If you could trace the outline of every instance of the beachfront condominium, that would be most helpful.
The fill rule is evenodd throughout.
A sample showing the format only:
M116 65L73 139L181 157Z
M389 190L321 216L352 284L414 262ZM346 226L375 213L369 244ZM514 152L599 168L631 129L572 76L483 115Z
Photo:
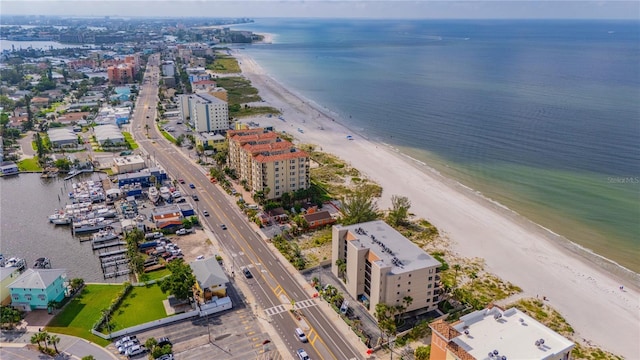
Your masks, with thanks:
M429 324L432 331L430 360L511 360L515 359L548 360L571 360L571 352L575 344L547 327L516 308L505 309L492 305L485 309L476 311L461 317L457 322L450 324L441 319Z
M220 99L205 92L188 95L184 95L180 96L180 108L183 119L188 120L194 127L197 132L214 132L225 131L229 129L228 103Z
M253 194L262 192L266 199L280 198L284 193L307 189L310 185L309 163L310 159L307 153L297 148L290 142L279 138L276 133L261 128L251 129L231 130L227 132L229 147L229 167L234 170L240 181L244 182Z
M406 306L405 312L425 312L436 310L440 299L439 274L440 262L435 259L383 221L379 220L347 226L334 225L332 231L332 273L344 281L347 292L354 298L362 302L371 314L375 314L376 304L381 303L391 306Z

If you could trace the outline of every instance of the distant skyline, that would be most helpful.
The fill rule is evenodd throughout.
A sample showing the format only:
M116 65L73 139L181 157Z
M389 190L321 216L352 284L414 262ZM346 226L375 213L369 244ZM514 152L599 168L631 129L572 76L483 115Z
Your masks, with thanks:
M119 0L102 1L98 0L1 0L0 5L0 24L4 15L108 16L117 17L208 17L212 18L235 17L264 18L268 17L327 18L448 19L640 19L640 1L575 1L571 0L541 1L518 0L506 1L463 1L443 0L437 1L423 0L407 1L347 0L340 1L324 0L297 1L291 0L264 0L244 1L222 0L177 0L167 1L139 0L135 1Z

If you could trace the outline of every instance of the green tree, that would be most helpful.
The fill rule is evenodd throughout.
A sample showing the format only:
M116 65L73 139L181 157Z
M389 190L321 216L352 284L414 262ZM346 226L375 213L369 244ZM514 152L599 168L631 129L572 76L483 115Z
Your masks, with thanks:
M51 345L53 345L56 353L60 353L59 352L57 348L57 344L60 342L60 338L57 335L53 334L54 335L50 335L47 342Z
M396 326L396 321L394 316L396 311L395 308L383 303L377 303L375 309L375 316L378 322L378 327L381 332L381 337L386 336L387 340L393 335L395 335L397 329Z
M80 289L84 286L84 279L80 278L73 278L70 282L70 284L71 288L74 293Z
M462 269L461 265L457 264L452 265L452 267L454 270L454 281L456 286L458 282L457 281L458 272Z
M345 278L346 280L345 276L347 265L345 260L338 258L335 263L338 268L338 276L344 280Z
M154 348L157 344L157 340L153 337L151 337L146 340L144 345L149 351L153 351Z
M2 327L6 327L13 328L15 324L20 322L22 318L22 314L19 310L6 306L0 306L0 323Z
M14 110L15 108L15 101L5 95L0 95L0 107L2 107L4 111L10 112Z
M82 357L81 360L96 360L94 356L92 355L89 355Z
M402 225L406 223L408 219L408 212L411 205L410 201L407 197L401 196L393 195L391 200L392 202L392 206L387 217L389 222L393 226L397 226Z
M192 288L196 280L189 265L184 263L183 259L176 259L168 264L167 267L172 274L160 282L160 288L165 293L169 292L174 295L177 299L182 300L189 298L192 293Z
M429 360L430 356L430 350L431 350L429 345L425 346L418 346L414 352L415 360Z
M69 170L72 164L72 162L66 158L62 158L55 161L54 165L58 168L65 171Z
M25 95L24 100L27 113L27 122L25 122L23 126L24 130L30 130L33 128L34 122L33 116L33 112L31 108L31 96L27 95Z
M342 221L344 225L348 225L372 221L378 219L380 216L375 198L372 193L372 191L365 187L359 186L351 195L343 200L343 207L342 209L343 217Z

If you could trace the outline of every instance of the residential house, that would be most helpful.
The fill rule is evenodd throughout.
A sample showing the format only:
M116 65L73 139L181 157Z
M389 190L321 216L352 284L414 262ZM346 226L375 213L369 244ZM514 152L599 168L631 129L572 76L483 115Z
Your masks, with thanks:
M314 229L320 227L332 224L336 222L336 219L332 217L329 211L319 211L317 212L309 212L303 215L304 218L308 225L310 229Z
M61 302L65 296L66 269L28 269L8 286L11 294L12 306L25 311L29 311L37 309L47 309L51 302Z
M196 282L194 285L194 293L199 300L200 303L205 303L209 301L215 296L220 297L218 298L226 297L227 284L229 281L218 261L215 257L193 261L189 265L193 271L193 273L196 278Z
M16 267L0 267L0 305L5 306L9 305L11 302L11 296L9 288L9 285L15 281L19 277L21 273L20 269Z

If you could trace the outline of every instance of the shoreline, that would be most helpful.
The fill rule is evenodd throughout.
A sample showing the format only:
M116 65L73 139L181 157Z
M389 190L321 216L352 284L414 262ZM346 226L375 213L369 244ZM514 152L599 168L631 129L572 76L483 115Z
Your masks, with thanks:
M425 163L402 153L388 144L373 142L339 121L340 116L289 90L272 78L248 55L239 50L233 50L241 65L243 75L249 79L268 105L283 109L285 121L264 117L255 120L292 133L300 142L316 144L323 151L337 155L383 187L384 193L378 204L383 209L389 206L390 195L407 196L412 202L412 212L434 224L446 236L452 240L452 250L460 256L485 258L488 271L521 287L525 296L533 297L541 293L551 300L550 305L557 309L576 330L576 338L586 338L607 350L631 358L638 357L637 349L633 346L639 334L638 297L639 275L533 222L505 206L490 199L473 189L445 176ZM592 324L609 324L620 330L613 334L601 328L595 328ZM344 139L347 134L354 136L354 142ZM619 291L619 284L624 284L627 290ZM304 129L304 133L295 133L296 128Z

